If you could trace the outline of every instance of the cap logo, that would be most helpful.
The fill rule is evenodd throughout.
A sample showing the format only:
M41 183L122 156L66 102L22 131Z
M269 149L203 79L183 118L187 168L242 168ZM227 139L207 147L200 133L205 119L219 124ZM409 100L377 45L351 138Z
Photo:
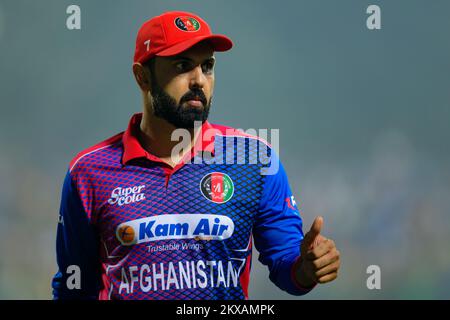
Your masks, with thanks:
M183 31L188 32L195 32L199 30L201 26L200 23L195 19L196 18L183 16L184 17L177 17L174 21L175 24L177 28Z

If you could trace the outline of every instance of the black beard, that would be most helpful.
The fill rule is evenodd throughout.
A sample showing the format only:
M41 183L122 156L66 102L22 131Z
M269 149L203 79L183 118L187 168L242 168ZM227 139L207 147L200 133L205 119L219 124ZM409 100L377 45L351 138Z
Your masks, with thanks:
M152 83L153 111L154 115L167 121L177 128L192 129L195 121L201 121L202 125L208 118L212 98L208 102L206 97L201 89L194 89L187 92L180 100L179 105L174 98L168 94L156 83L156 79L152 79ZM200 98L200 99L203 104L202 108L188 106L182 107L183 103L193 99L196 97Z

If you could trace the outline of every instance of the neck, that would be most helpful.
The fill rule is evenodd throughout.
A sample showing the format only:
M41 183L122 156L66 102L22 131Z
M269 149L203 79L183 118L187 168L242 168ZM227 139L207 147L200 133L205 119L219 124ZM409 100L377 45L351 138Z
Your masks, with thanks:
M154 115L144 111L140 125L139 140L143 148L150 153L160 158L173 167L179 162L186 152L189 152L193 145L199 130L188 129L190 139L187 141L182 139L183 143L188 143L188 145L177 154L172 154L172 149L182 141L172 141L171 136L176 127L165 120L154 116Z

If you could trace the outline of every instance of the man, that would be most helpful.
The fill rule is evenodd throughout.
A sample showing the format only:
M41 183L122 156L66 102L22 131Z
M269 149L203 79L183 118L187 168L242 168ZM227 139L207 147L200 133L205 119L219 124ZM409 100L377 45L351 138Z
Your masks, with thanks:
M269 267L271 280L280 288L294 295L306 294L318 283L325 283L336 279L340 263L339 254L333 242L320 234L323 221L321 217L316 218L309 232L303 237L301 218L290 189L284 169L269 145L260 139L228 127L212 124L207 121L214 89L214 52L230 50L232 41L223 35L214 35L205 21L190 12L167 12L144 23L137 34L133 72L143 97L143 113L136 114L131 118L128 129L78 154L72 161L64 182L57 236L57 259L59 270L52 282L54 298L119 299L247 299L253 238L261 262ZM182 148L171 136L179 129L189 137ZM271 162L252 161L264 149ZM244 164L236 162L239 151L244 151ZM264 174L273 163L277 170Z

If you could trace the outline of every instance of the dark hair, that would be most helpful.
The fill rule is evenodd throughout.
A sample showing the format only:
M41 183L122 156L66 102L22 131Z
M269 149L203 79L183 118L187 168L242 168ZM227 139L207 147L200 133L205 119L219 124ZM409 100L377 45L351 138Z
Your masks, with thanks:
M142 65L148 69L151 73L152 74L154 74L155 61L155 57L154 57L150 58L150 59L143 62Z
M142 64L150 73L151 89L151 93L153 93L157 84L157 82L155 72L155 57L153 57L148 60L143 62Z

